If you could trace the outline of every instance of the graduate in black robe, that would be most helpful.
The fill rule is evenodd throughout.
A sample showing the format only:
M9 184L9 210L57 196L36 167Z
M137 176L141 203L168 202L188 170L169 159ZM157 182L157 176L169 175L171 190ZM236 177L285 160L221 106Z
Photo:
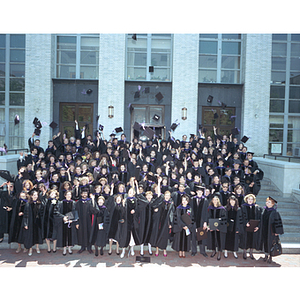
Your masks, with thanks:
M213 250L211 257L214 257L216 254L216 248L218 248L218 254L217 259L220 260L221 258L221 253L225 247L225 242L227 229L226 225L224 229L221 225L220 230L213 230L210 228L208 232L208 249ZM208 223L210 219L221 219L221 222L226 224L227 218L227 212L225 208L221 205L220 199L220 195L217 193L215 193L212 198L208 207Z
M47 246L47 252L51 254L51 250L50 241L53 241L53 253L57 252L56 251L57 240L54 237L55 232L54 231L54 211L57 204L59 200L59 192L56 190L49 190L47 193L46 202L44 206L44 236Z
M10 224L12 216L12 207L14 199L15 199L14 184L14 183L9 181L3 183L0 188L1 188L0 193L0 244L3 240L4 236L5 233L9 233Z
M93 252L91 248L90 237L92 229L92 213L93 215L92 208L93 204L91 198L88 198L89 189L82 189L81 192L81 197L76 203L76 210L78 213L79 218L78 223L79 227L77 232L78 234L78 243L81 247L79 251L77 252L80 254L87 249L87 250L90 254L93 253Z
M141 195L137 195L138 202L139 226L139 235L141 243L141 248L140 255L142 256L144 255L143 246L148 245L149 256L153 254L151 248L157 237L158 216L157 211L158 213L158 204L160 197L154 195L152 191L146 191L145 196ZM160 191L160 186L159 189Z
M28 195L25 191L21 191L20 196L19 194L19 199L15 199L13 203L12 216L10 224L9 237L8 242L9 244L13 242L14 242L18 243L18 247L15 253L19 253L21 250L21 245L25 242L21 238L21 231L23 231L22 224L23 217L24 213L25 205L28 201L29 196Z
M125 224L122 225L122 234L119 233L119 244L122 249L123 247L120 257L123 258L125 254L125 250L129 245L130 249L128 255L134 256L134 245L142 245L139 236L139 216L137 208L137 199L135 196L135 191L132 187L128 191L128 197L125 199L126 203L125 207L126 213L126 217L124 218ZM136 184L137 187L137 181Z
M247 260L247 255L246 251L250 248L250 258L255 259L253 255L253 249L262 250L261 243L261 236L262 214L262 208L255 204L256 198L254 194L249 194L244 197L245 203L241 207L242 211L243 225L243 229L241 233L240 240L240 246L243 250L243 258ZM259 220L258 226L254 228L254 232L246 232L246 227L250 227L249 220Z
M123 199L123 195L119 194L112 196L109 197L105 203L107 207L109 214L108 234L109 248L108 254L111 255L112 253L112 246L113 242L116 242L116 254L119 255L119 244L117 236L118 229L121 225L121 211Z
M276 200L269 196L266 200L266 205L264 208L262 215L262 240L263 248L265 255L264 260L271 264L272 260L272 256L270 255L270 251L275 240L279 239L279 235L284 233L282 221L281 217L277 209L277 200Z
M238 257L236 252L238 251L239 243L239 237L240 233L243 228L243 223L241 209L239 206L238 200L236 196L235 195L231 195L228 200L226 207L227 213L227 231L226 235L225 246L224 256L226 259L228 255L227 251L231 251L233 252L233 256L237 259Z
M105 199L103 196L95 197L92 193L91 196L93 204L92 211L93 212L92 219L92 229L90 237L90 242L95 248L95 256L98 256L99 251L98 247L100 247L100 255L103 255L103 247L105 247L107 242L107 237L109 226L109 213L107 207L104 205Z
M29 194L30 199L25 205L24 214L22 222L22 226L24 229L21 236L24 240L24 248L29 249L28 254L30 257L32 254L32 246L36 244L36 249L37 253L40 253L39 244L43 244L44 226L44 215L43 217L44 209L44 204L40 201L38 192L36 189L32 189Z
M200 229L206 230L207 228L208 214L208 201L204 195L205 187L206 186L196 186L196 195L191 199L190 204L192 208L194 221L195 223L196 229L202 228ZM193 234L192 238L192 242L198 244L200 248L200 252L204 257L208 257L205 250L205 246L207 245L207 239L203 239L203 240L197 242L196 235L196 230ZM197 247L194 247L196 251L192 252L192 256L194 256L195 255L197 251Z
M191 232L194 225L192 217L193 217L192 210L189 204L189 198L187 195L183 195L181 199L181 204L176 208L173 231L174 233L174 239L172 245L172 247L174 250L179 252L179 258L185 258L185 252L189 252L191 249ZM185 221L182 219L184 214L190 221ZM189 224L185 223L188 222Z
M158 206L158 210L156 214L157 220L156 219L157 225L153 230L153 231L157 230L156 235L156 241L152 244L156 249L156 256L160 255L159 254L159 249L163 249L163 254L166 258L167 254L166 250L168 242L173 225L173 217L175 212L175 208L171 196L171 191L165 191L163 196L157 204Z
M54 229L53 238L57 240L57 247L63 247L63 255L65 256L67 253L67 246L69 254L72 254L72 247L78 243L77 231L79 226L78 223L78 214L76 210L76 202L72 198L72 191L66 191L64 197L66 198L61 201L59 201L55 207L54 214ZM73 214L74 218L72 219L68 217L69 213Z

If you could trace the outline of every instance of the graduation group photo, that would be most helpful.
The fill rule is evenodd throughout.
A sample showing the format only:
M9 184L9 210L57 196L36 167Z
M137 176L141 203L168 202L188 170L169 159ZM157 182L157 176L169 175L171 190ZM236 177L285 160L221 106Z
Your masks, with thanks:
M109 136L104 137L103 126L100 122L94 136L86 133L86 125L81 128L75 119L73 135L59 132L46 145L41 145L39 137L43 129L39 118L33 118L34 132L28 139L29 153L20 152L17 164L18 173L14 175L3 169L0 174L4 182L0 188L0 242L16 246L9 249L16 254L37 257L43 252L48 254L45 259L50 261L56 256L65 256L69 260L74 252L83 256L92 255L100 261L109 256L117 256L120 261L133 257L142 262L154 262L158 256L165 258L175 252L179 262L188 256L201 265L202 260L220 261L232 256L242 265L246 260L256 260L253 253L258 253L266 265L272 263L272 259L282 253L280 237L284 232L281 216L277 208L279 200L269 196L265 198L265 206L260 206L255 202L260 190L264 172L255 161L255 153L248 150L246 135L239 141L237 127L228 135L218 135L218 129L214 126L212 135L206 134L206 130L200 125L197 133L188 133L179 138L174 137L179 124L172 123L164 140L153 131L136 122L133 129L136 135L132 140L128 140L121 127L117 127ZM59 125L53 122L49 125L55 128Z

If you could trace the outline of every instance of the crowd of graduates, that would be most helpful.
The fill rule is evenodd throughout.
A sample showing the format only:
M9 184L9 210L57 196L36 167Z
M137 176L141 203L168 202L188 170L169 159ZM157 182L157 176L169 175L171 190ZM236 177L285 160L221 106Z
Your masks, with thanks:
M134 246L140 246L139 253L143 257L145 246L150 256L154 247L156 257L161 249L166 257L168 244L183 258L190 252L192 256L196 255L198 248L203 256L208 256L205 249L212 250L211 257L216 256L220 261L222 251L225 258L231 250L234 257L238 258L237 252L239 248L243 250L243 259L254 259L253 250L264 251L266 261L271 262L270 248L275 237L283 233L281 218L276 209L277 200L267 197L265 207L260 207L255 202L264 173L253 159L254 153L248 151L247 147L234 136L219 136L214 127L214 136L207 136L199 130L198 134L183 135L181 140L173 137L170 129L167 139L163 140L154 135L149 138L134 138L130 142L126 140L125 134L117 135L113 133L106 140L102 131L97 131L95 140L91 135L85 135L85 127L80 129L76 120L74 136L69 138L59 133L50 140L46 149L41 148L39 139L33 134L28 141L30 153L21 153L17 162L18 174L12 177L7 171L0 174L6 180L0 187L0 242L3 241L4 234L8 232L8 243L18 243L17 253L26 251L30 257L36 244L36 252L40 253L39 245L46 242L48 253L55 252L61 247L63 255L72 254L72 246L80 245L79 253L86 251L97 255L104 255L104 248L109 245L108 255L112 255L114 243L116 254L122 258L126 255L134 255ZM249 257L246 249L250 249Z

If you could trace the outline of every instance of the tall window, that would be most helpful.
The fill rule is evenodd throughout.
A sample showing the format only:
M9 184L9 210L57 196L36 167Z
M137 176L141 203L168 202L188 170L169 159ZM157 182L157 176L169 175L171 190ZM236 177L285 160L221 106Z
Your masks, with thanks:
M69 79L67 78L82 79L98 79L99 67L99 35L58 35L56 41L56 47L57 51L56 60L56 78L62 78Z
M5 142L9 149L16 149L24 147L24 110L25 88L25 34L1 34L0 37L0 146L2 147ZM20 119L20 123L15 126L14 121L16 115L19 115Z
M171 34L135 34L137 35L128 34L127 37L126 74L126 80L167 81L171 81L172 41Z
M300 156L300 34L273 34L272 39L272 64L270 100L270 112L269 149L270 153L292 156Z
M238 84L240 83L241 69L241 34L199 34L199 82L204 83L225 83Z

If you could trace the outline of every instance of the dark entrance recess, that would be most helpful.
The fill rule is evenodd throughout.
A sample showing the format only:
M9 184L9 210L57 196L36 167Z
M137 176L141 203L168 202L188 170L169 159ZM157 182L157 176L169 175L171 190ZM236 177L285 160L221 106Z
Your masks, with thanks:
M131 140L133 137L142 138L140 139L146 138L143 133L143 130L139 132L133 129L133 124L136 122L143 124L144 128L150 127L154 131L156 135L164 139L166 134L165 132L164 113L164 106L152 105L132 105L131 116Z
M86 135L90 133L93 137L93 119L92 121L93 113L93 103L60 103L60 110L59 108L60 114L59 118L60 130L61 134L67 133L67 139L74 135L75 121L76 119L81 129L86 125Z
M213 131L213 127L214 125L217 129L217 133L220 135L224 135L225 133L228 137L231 133L231 128L232 130L235 126L235 122L236 116L234 107L227 107L223 109L222 107L204 106L206 107L202 107L202 121L203 119L202 125L207 131L205 135L207 136L209 135L213 136L214 135Z

